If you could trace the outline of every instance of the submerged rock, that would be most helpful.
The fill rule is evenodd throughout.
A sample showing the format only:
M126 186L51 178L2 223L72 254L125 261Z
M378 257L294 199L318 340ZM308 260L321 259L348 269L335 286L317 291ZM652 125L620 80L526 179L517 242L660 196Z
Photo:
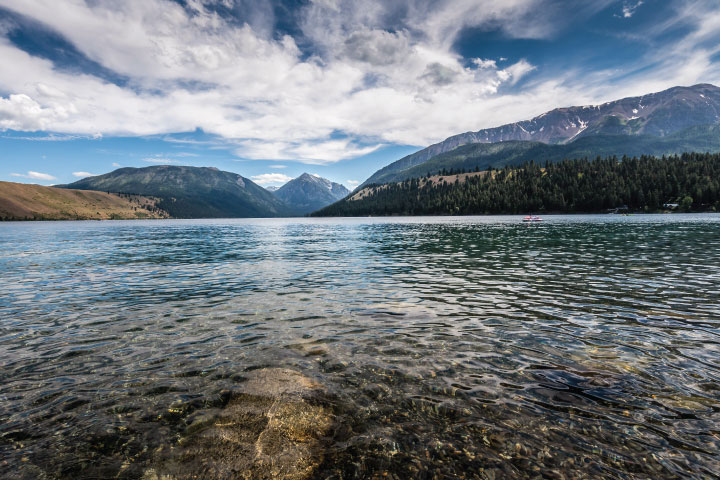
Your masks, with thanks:
M268 479L301 480L309 478L323 460L323 439L330 434L334 419L332 411L321 401L326 392L321 385L293 370L274 368L255 370L224 409L198 417L188 428L186 434L176 445L159 455L156 467L147 471L142 480L229 479Z

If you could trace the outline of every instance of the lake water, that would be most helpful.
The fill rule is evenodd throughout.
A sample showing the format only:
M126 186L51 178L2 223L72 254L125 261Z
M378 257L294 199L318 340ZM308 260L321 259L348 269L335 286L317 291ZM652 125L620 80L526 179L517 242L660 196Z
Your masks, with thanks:
M312 474L316 478L720 478L720 215L548 216L542 224L524 225L518 217L501 217L0 223L0 478L140 478L157 460L155 452L179 443L192 419L241 386L250 372L275 367L293 369L323 386L337 426L324 442L323 461Z

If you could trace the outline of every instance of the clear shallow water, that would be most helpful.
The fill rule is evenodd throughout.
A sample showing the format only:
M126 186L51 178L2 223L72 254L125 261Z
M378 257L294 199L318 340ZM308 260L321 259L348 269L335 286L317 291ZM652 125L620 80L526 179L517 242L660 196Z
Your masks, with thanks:
M222 401L223 395L243 382L243 373L265 367L287 367L311 377L327 387L338 423L316 478L720 478L720 215L625 216L549 216L542 225L522 225L518 217L10 223L0 224L0 478L138 478L153 463L153 450L177 442L193 415Z

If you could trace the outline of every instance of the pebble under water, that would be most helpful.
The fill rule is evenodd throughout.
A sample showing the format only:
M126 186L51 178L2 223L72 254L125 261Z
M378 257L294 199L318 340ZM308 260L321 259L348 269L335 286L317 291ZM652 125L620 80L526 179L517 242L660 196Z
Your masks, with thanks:
M720 478L720 215L550 216L540 225L524 225L518 217L323 219L0 223L0 479L365 478L423 479L584 478Z

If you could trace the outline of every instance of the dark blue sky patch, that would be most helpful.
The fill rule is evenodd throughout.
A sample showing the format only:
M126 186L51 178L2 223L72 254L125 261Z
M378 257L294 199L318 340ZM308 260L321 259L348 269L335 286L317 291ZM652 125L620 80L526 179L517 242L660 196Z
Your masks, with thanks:
M720 62L720 52L718 52L710 57L710 61L713 63L715 63Z
M311 2L307 0L267 0L263 1L251 0L235 0L230 6L222 2L214 2L203 5L207 11L216 13L231 25L240 26L247 24L254 28L256 32L265 34L272 38L279 39L286 35L296 38L300 36L302 32L299 23L299 11ZM187 0L171 0L184 7L188 14L194 14L195 10L189 6Z
M57 70L73 74L87 74L92 75L119 86L124 87L130 83L128 78L113 71L88 58L62 36L41 23L10 11L0 8L0 19L7 21L12 25L7 37L16 47L31 55L51 61Z
M640 65L634 68L628 67L627 71L617 75L614 77L614 81L620 83L623 81L636 76L650 75L654 70L661 65L661 61L657 61ZM652 92L646 92L649 93L654 93Z
M302 36L302 32L299 21L300 21L299 11L310 3L308 0L286 0L274 2L274 12L276 20L276 31L275 36L279 38L285 35L289 35L297 39Z
M497 60L499 66L503 67L524 59L539 68L532 75L543 76L556 75L558 71L589 72L611 69L619 72L618 80L628 72L632 72L645 63L645 57L657 48L656 43L645 33L649 25L657 22L657 17L667 14L668 7L656 8L653 12L645 13L644 5L630 18L619 18L617 5L613 5L586 19L570 24L548 39L538 39L511 38L500 29L490 30L479 28L470 28L463 31L453 47L466 59L480 58ZM688 33L684 27L675 27L673 31L663 32L662 43L675 40Z

